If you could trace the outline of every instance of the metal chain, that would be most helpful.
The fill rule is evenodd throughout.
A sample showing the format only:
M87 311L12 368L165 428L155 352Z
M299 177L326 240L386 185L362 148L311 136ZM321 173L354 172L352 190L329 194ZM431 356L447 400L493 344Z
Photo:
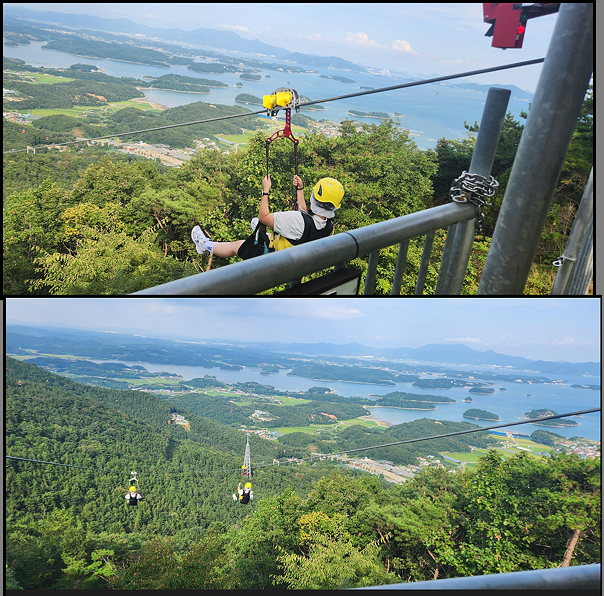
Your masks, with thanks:
M450 197L453 202L464 203L471 202L478 207L477 226L477 230L478 234L482 234L484 215L483 210L485 206L489 206L492 204L487 200L494 195L498 187L498 182L491 176L487 178L477 174L471 174L464 170L462 173L453 183L450 190Z

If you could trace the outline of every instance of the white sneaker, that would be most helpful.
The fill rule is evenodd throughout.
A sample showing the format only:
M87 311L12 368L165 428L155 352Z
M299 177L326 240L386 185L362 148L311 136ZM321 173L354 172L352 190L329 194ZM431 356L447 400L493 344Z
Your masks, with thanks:
M202 254L210 252L206 246L206 244L209 239L204 234L198 225L193 228L191 233L191 237L195 244L196 245L196 249L199 254Z
M257 226L259 223L259 218L255 217L251 220L251 223L252 231L255 231Z

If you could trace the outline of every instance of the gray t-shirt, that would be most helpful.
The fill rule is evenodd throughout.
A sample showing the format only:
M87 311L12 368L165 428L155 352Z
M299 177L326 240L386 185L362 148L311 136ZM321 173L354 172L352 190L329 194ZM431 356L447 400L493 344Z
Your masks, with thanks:
M274 223L273 230L285 238L297 240L302 237L304 230L304 219L300 211L289 211L287 212L277 212L273 213ZM313 214L312 218L318 230L323 229L327 223L327 219L322 219L318 216Z

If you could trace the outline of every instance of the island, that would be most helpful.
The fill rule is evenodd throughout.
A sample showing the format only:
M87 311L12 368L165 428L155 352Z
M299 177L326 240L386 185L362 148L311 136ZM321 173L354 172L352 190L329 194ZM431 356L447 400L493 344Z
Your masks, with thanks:
M353 84L357 82L355 80L349 79L345 77L332 75L320 75L320 79L321 78L332 80L337 80L344 83L348 83Z
M375 118L386 119L390 118L389 114L384 112L372 112L366 113L356 110L348 110L348 114L359 117L370 118Z
M136 87L140 89L155 88L176 91L181 91L195 93L210 93L210 87L217 88L228 88L228 85L219 81L170 74L157 77L146 77L149 87Z
M546 420L531 423L533 424L543 426L557 427L576 426L580 425L577 422L562 418L558 418L560 419ZM548 409L536 409L525 413L524 416L528 419L558 415L555 411Z
M463 413L463 417L478 420L498 421L502 420L495 414L481 409L470 409Z
M463 399L464 402L473 402L473 399L469 396Z
M259 81L262 79L262 75L257 75L244 73L242 74L241 74L239 78L244 80L251 81Z
M491 387L471 387L473 388L469 389L469 393L479 394L484 395L490 395L494 393L495 389Z
M435 403L455 403L455 400L446 397L433 395L425 395L406 393L398 391L394 391L382 396L372 396L377 398L376 406L394 407L395 408L421 410L432 410L436 409Z
M375 369L361 369L353 366L318 364L300 364L293 367L287 376L298 376L323 381L343 381L351 383L357 383L396 386L394 380L397 374L386 371Z

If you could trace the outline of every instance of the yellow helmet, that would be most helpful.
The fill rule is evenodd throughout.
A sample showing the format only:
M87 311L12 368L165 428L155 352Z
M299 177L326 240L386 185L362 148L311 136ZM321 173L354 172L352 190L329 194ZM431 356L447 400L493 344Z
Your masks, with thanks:
M250 489L251 487L251 482L250 484L249 482L245 484L245 488L246 488Z
M313 188L314 197L319 202L332 204L336 209L340 207L344 193L343 185L337 180L331 177L327 177L320 180Z
M136 487L132 486L131 486L129 490L131 491L129 492L134 492L136 491Z

